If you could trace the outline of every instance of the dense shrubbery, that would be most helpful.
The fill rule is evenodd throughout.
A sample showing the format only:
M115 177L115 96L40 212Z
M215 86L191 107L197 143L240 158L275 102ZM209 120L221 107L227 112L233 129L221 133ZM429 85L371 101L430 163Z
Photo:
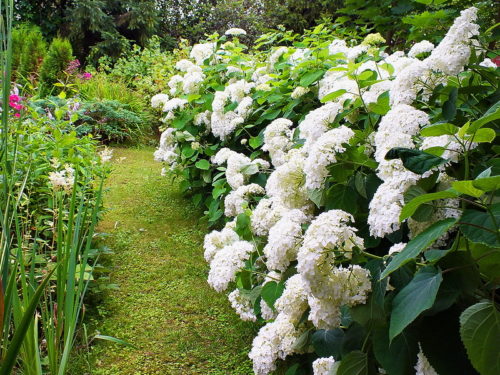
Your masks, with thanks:
M497 288L499 283L498 146L494 145L500 114L498 91L499 73L476 23L476 8L464 10L438 45L423 40L406 52L386 53L385 39L379 34L370 34L360 42L340 39L323 24L300 36L284 32L270 33L257 40L257 46L271 50L249 54L239 39L245 32L239 28L192 47L190 58L177 61L176 68L181 72L169 78L169 91L153 96L152 106L165 112L165 128L155 158L184 177L183 187L205 211L211 224L227 222L222 230L209 233L205 239L205 257L210 264L209 283L219 292L233 289L228 298L242 319L263 323L250 352L256 374L266 375L275 369L278 359L288 359L288 374L395 374L446 374L467 373L496 374L499 370L495 342L500 332Z
M460 9L473 5L479 7L479 23L487 28L498 22L498 6L494 0L477 1L467 0L400 0L396 2L389 0L317 0L313 1L297 0L263 0L259 1L245 0L205 0L189 1L167 0L120 1L102 0L68 1L52 0L18 0L15 5L17 15L22 22L29 22L40 26L45 36L50 37L61 35L69 37L73 44L76 56L82 61L95 63L103 55L115 60L133 44L145 46L152 35L159 35L163 48L174 49L181 38L196 42L207 34L220 33L231 27L242 27L249 33L244 40L254 40L269 29L281 25L298 33L328 19L336 23L338 27L364 35L368 32L379 32L386 38L389 46L403 45L408 41L433 38L438 30L445 31Z
M53 374L65 372L78 333L84 296L93 282L92 274L100 251L95 248L94 230L102 212L102 182L110 171L102 160L110 157L108 152L98 155L98 143L90 137L78 137L70 121L65 119L65 108L56 108L54 117L32 111L17 95L10 95L10 102L14 115L2 129L2 153L0 166L1 182L0 204L2 208L0 245L3 259L9 259L8 263L2 262L2 285L6 286L2 311L6 319L2 320L3 332L2 350L7 354L0 362L1 370L6 374L10 373L9 366L16 365L23 374L38 375L48 370Z

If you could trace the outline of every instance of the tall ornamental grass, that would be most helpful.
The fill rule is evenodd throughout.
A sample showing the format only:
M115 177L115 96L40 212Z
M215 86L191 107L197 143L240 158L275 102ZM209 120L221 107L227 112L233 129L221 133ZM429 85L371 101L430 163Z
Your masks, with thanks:
M18 118L9 108L12 100L11 89L13 0L3 0L0 4L0 32L1 38L0 53L2 85L2 96L0 169L1 173L0 190L0 313L0 374L6 375L15 370L27 375L53 374L61 375L65 374L76 339L85 294L91 281L94 261L89 258L94 255L92 244L101 204L102 184L87 176L82 176L67 164L63 172L53 172L47 176L54 195L48 201L39 198L46 193L43 187L35 183L40 174L41 159L36 159L36 153L26 152L26 148L30 145L30 138L25 135L25 121L31 124L43 120L39 118ZM55 140L65 138L54 128ZM47 146L42 143L39 150L48 150ZM33 207L44 201L45 207ZM71 139L74 135L69 134L66 139ZM51 223L47 229L46 222Z

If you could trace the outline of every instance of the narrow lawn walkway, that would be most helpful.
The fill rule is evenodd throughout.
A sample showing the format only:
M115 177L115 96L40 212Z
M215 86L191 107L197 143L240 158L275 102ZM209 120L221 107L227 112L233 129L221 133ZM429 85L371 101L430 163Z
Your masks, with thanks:
M110 234L109 246L114 253L111 258L112 266L110 283L119 284L119 289L108 292L99 306L100 318L92 324L92 329L98 329L102 335L110 335L127 341L135 345L136 349L102 341L95 345L86 370L81 374L104 375L158 375L213 374L226 375L251 374L251 364L247 355L254 332L252 326L241 321L231 309L225 296L216 293L210 289L206 281L208 269L203 257L202 241L206 228L199 221L201 213L182 197L176 184L160 176L161 165L152 160L153 149L114 149L114 170L107 184L109 191L105 197L105 205L109 210L100 226L100 231Z

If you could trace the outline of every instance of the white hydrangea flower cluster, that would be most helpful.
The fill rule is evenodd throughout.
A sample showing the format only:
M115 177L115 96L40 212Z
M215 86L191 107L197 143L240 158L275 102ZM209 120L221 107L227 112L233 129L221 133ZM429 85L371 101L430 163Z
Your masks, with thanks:
M216 91L212 106L213 112L211 118L211 130L214 135L220 139L224 139L230 135L235 130L238 125L242 124L250 113L252 108L253 102L252 98L247 96L256 84L247 82L242 79L226 86L225 91ZM236 109L225 112L226 105L232 102L238 103Z
M299 86L295 88L291 94L291 98L294 99L298 99L303 96L309 92L310 92L310 88L306 87Z
M226 290L230 282L235 281L236 273L244 266L244 262L248 259L250 255L256 249L252 243L245 241L236 241L231 244L224 247L215 254L210 264L210 269L208 277L208 284L217 291L222 292Z
M353 219L352 215L340 210L330 210L319 215L311 224L305 234L302 246L299 250L297 258L298 262L297 269L304 281L306 290L309 294L308 298L311 311L309 318L317 328L336 328L340 322L340 306L345 305L353 305L366 302L367 294L372 290L368 271L358 266L351 266L344 268L336 266L336 259L352 258L352 253L355 248L364 249L364 240L356 235L356 229L348 225Z
M328 131L319 137L319 138L313 145L305 162L304 166L306 178L306 188L311 189L318 189L322 187L328 174L328 170L327 167L331 164L336 162L336 155L345 151L344 144L348 144L354 133L351 129L343 125L339 127Z
M176 167L175 166L177 155L176 151L177 147L175 136L174 131L175 133L175 128L167 128L161 135L159 148L155 151L154 155L154 159L157 161L164 162L172 167Z
M470 39L477 34L475 7L461 13L443 41L436 47L428 41L417 43L409 52L379 53L381 60L363 62L356 71L358 75L369 70L377 73L377 82L363 89L345 73L350 65L364 53L368 59L376 55L370 45L383 41L380 36L373 35L360 45L353 46L341 40L333 40L327 48L336 64L319 82L307 87L292 85L291 99L298 101L307 93L317 93L320 100L335 91L344 90L339 96L309 111L296 126L287 118L276 118L262 130L264 158L272 162L250 158L229 148L222 148L212 158L212 163L221 166L226 164L225 177L232 190L224 199L225 217L233 217L246 212L250 217L250 229L256 238L255 243L242 240L235 231L236 219L221 230L212 232L204 238L205 259L210 263L208 282L216 291L225 291L250 258L257 270L253 278L261 286L272 281L285 280L285 290L272 307L260 299L260 316L268 322L255 337L250 355L257 375L267 375L276 369L276 361L296 352L295 341L307 328L332 329L340 325L342 306L352 306L365 303L372 288L370 272L358 265L348 264L354 251L364 251L364 242L354 225L354 216L339 209L319 213L309 198L311 190L324 188L329 168L349 146L373 156L378 164L377 175L382 181L369 204L368 224L371 236L384 237L400 228L399 219L406 191L423 177L407 170L399 159L385 160L386 152L395 147L426 150L433 147L444 147L443 157L454 163L460 159L461 147L453 136L420 137L421 129L429 125L429 115L413 106L416 98L426 100L433 87L462 70L469 57ZM230 58L235 42L227 42L214 56L214 60L228 64L220 73L225 90L215 92L211 108L194 116L193 125L203 127L226 145L245 145L249 138L232 139L231 135L258 109L251 96L280 87L274 65L283 60L290 68L292 79L298 78L302 61L312 58L309 50L280 47L273 49L265 62L247 61L244 67L234 65ZM349 98L367 105L377 103L382 93L389 93L390 108L375 129L371 129L366 144L359 143L356 133L348 127L363 111L357 110L347 115ZM449 199L438 203L447 208L437 208L428 222L407 221L411 238L436 221L448 217L458 217L458 200ZM208 44L194 46L190 56L197 64L184 60L178 63L178 69L188 74L203 73L200 68L213 53L214 45ZM230 303L243 320L255 321L258 317L244 291L236 289L229 294ZM157 155L160 160L175 160L176 150L173 129L164 133ZM330 375L338 365L331 357L317 359L313 364L314 375ZM181 101L171 102L167 95L154 98L154 106L175 110L187 104ZM260 171L269 173L265 187L250 182L250 177ZM176 93L185 93L184 86L187 77L172 78L172 87ZM417 374L432 374L424 361L425 357L419 355ZM394 255L406 248L402 241L391 246L387 253ZM449 179L441 166L432 170L441 172L443 189L449 188ZM263 195L254 208L249 202L252 195ZM288 273L295 265L298 273L290 277ZM242 35L237 30L226 35Z
M308 221L308 217L300 210L295 209L289 211L269 230L268 241L263 250L266 257L266 264L268 269L272 270L285 271L291 262L296 260L298 248L302 240L302 225Z
M279 118L269 124L264 131L264 144L262 148L265 151L269 152L272 163L276 168L285 162L285 155L290 150L293 145L292 139L293 135L293 130L291 129L293 122L284 118Z
M252 160L244 155L233 151L228 148L222 148L212 158L212 162L218 165L227 164L226 175L227 181L231 188L236 189L244 185L248 177L252 174L256 173L261 169L265 169L270 167L269 163L262 159L256 159Z
M244 29L238 28L231 28L227 30L226 29L225 35L238 36L243 35L247 35L247 33Z
M210 43L205 43L195 44L192 49L190 53L190 57L195 60L196 64L200 66L203 65L204 61L210 57L215 53L215 49L216 45L215 43L209 42Z
M289 319L287 315L279 314L277 318L272 322L267 324L261 329L255 338L249 356L253 361L253 370L256 375L267 375L276 369L276 363L277 359L284 359L289 355L293 353L293 345L302 333L296 329L294 325Z
M240 317L244 321L256 321L257 317L254 314L250 299L242 295L240 289L236 289L227 296L230 302L232 307Z
M225 211L225 216L230 217L236 216L244 212L248 205L248 197L251 195L263 195L265 192L264 188L257 184L250 184L248 185L241 186L229 193L226 197L224 201Z
M167 101L168 103L169 97L167 94L160 93L155 95L151 98L151 105L152 107L157 109L159 108L163 109L164 106Z
M408 57L415 58L424 53L428 53L433 51L435 47L434 44L426 40L424 40L415 44L414 44L408 53Z
M332 357L327 357L323 358L319 358L314 361L312 365L313 365L313 375L332 375L331 372L330 372L335 362L334 358Z
M323 134L328 130L328 125L332 123L343 108L339 103L334 102L330 102L306 114L304 120L299 124L300 138L305 139L304 150L307 152L312 145Z
M234 222L230 222L220 231L215 230L205 236L204 241L204 258L209 264L213 259L216 253L221 250L225 247L230 245L239 240L239 236L237 234L234 230L235 224Z

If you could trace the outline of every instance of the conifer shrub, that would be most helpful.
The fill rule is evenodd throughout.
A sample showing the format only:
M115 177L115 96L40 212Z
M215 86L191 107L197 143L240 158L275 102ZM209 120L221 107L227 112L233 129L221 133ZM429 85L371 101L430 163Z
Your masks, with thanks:
M43 36L39 27L30 25L26 29L25 33L22 34L23 38L18 42L22 43L19 53L19 59L18 78L23 81L36 82L38 77L39 73L47 48L47 44L43 37Z
M51 92L55 83L65 78L65 71L69 64L74 58L71 44L70 44L69 40L60 38L55 38L51 43L45 59L42 64L40 72L40 95L44 96Z

